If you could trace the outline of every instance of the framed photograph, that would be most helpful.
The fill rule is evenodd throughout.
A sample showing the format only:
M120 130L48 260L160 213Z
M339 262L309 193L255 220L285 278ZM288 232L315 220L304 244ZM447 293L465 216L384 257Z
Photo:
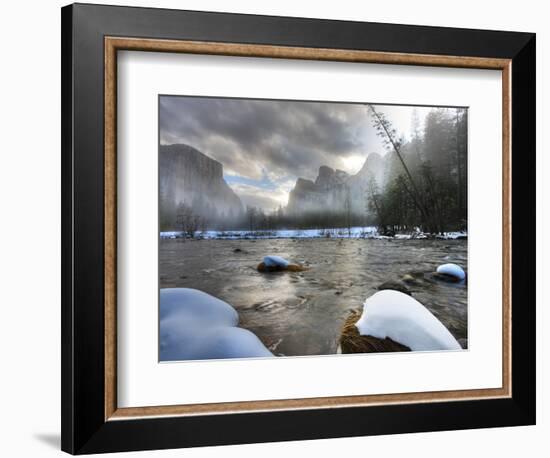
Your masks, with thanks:
M525 33L75 4L62 8L62 449L76 454L520 425L535 423L535 34Z

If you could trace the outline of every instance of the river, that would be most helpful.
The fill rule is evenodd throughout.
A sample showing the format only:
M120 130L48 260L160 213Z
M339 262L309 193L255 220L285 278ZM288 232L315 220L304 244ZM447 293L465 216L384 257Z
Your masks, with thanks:
M341 326L351 310L360 310L365 299L378 291L377 287L387 281L400 280L406 274L424 274L423 279L409 286L413 297L426 306L449 330L459 341L463 347L467 347L467 285L448 283L435 279L432 275L438 265L450 262L457 263L467 270L467 240L410 240L344 239L317 238L311 239L205 240L160 239L160 288L184 287L202 290L231 304L239 313L241 326L255 333L274 354L280 356L297 356L331 354L336 353ZM309 270L297 273L284 272L260 273L255 268L269 254L282 256L292 262L307 265Z

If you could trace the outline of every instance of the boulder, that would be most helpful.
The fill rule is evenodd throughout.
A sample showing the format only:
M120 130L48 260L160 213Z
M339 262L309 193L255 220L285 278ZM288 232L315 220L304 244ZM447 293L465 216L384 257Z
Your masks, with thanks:
M436 278L444 281L455 282L459 282L465 280L466 276L465 272L461 267L456 264L451 263L447 263L439 266L436 271Z
M341 333L338 347L341 353L345 354L358 353L398 352L405 351L410 351L410 348L397 342L387 337L382 339L368 335L360 335L359 331L356 324L362 314L357 311L352 311L344 323Z
M355 324L361 335L375 337L379 339L389 338L415 351L461 350L461 346L441 321L436 317L422 304L410 296L394 290L384 290L376 293L365 300L361 317Z
M269 272L280 272L285 271L296 272L300 272L308 270L308 268L304 266L296 264L289 264L285 266L277 265L267 266L264 261L257 265L257 271L264 273Z

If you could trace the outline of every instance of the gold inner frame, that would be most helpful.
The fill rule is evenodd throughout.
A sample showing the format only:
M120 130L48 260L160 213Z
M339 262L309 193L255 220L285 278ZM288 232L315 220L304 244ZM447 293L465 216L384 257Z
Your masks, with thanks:
M104 136L104 206L105 226L104 233L105 251L104 255L105 331L105 390L104 403L105 421L156 416L180 416L255 412L264 411L350 407L387 404L469 400L511 397L511 223L511 59L412 54L349 50L189 41L112 37L104 37ZM502 272L503 278L502 301L503 322L502 335L502 388L423 392L396 394L364 395L273 400L117 408L117 281L116 277L117 219L117 50L254 57L389 64L489 69L502 71L502 161L503 238L502 253L503 259Z

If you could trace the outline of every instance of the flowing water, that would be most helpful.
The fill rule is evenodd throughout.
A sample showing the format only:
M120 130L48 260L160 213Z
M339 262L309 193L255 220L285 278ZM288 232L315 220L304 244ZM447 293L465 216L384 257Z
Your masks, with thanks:
M185 287L202 290L231 304L239 313L241 326L255 333L275 355L288 356L331 354L336 353L341 326L351 310L360 310L365 298L378 291L377 287L387 281L399 281L404 275L424 273L424 277L409 287L413 296L430 310L466 348L467 342L467 286L463 284L451 284L435 279L432 275L438 265L449 262L457 263L467 269L467 240L416 240L332 239L317 238L311 239L205 240L166 239L160 241L160 288ZM255 268L269 254L282 256L292 262L307 265L311 270L297 273L286 272L260 273Z

